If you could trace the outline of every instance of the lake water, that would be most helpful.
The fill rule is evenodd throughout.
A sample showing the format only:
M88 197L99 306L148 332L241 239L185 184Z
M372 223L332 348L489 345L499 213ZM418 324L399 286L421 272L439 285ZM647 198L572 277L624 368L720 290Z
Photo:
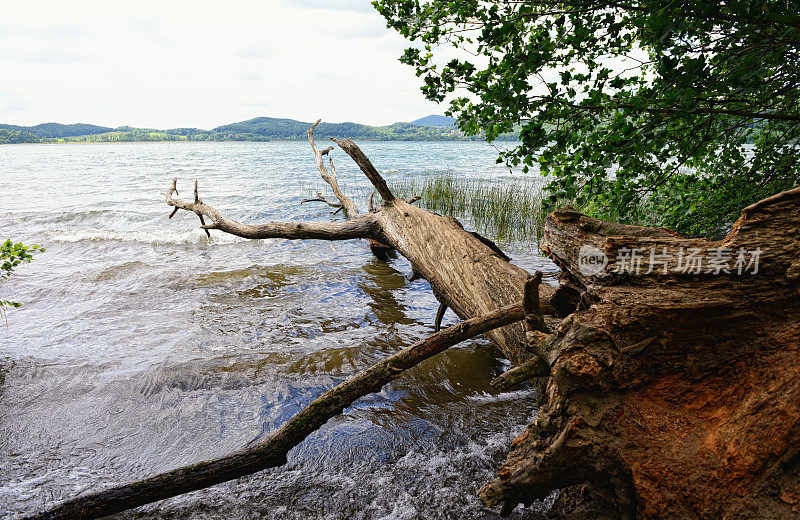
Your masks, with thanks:
M359 370L431 333L437 303L424 279L410 282L411 267L402 257L387 263L373 259L364 241L333 242L269 240L249 241L215 232L207 240L195 215L182 212L169 221L163 193L176 176L181 197L191 198L191 181L199 179L201 198L230 217L244 221L342 219L320 203L300 204L301 199L316 191L330 192L316 170L308 142L268 143L157 143L14 145L0 146L0 238L45 246L46 250L0 285L0 298L23 302L0 325L0 519L14 518L79 494L225 454L274 429L315 397ZM333 519L500 518L482 506L474 495L506 455L510 442L534 417L537 403L532 389L497 394L487 383L509 365L481 338L464 343L412 369L379 393L361 399L292 451L286 466L124 513L118 518L329 518ZM483 143L368 142L361 147L390 181L441 171L504 182L512 175L496 164L497 150ZM339 149L335 153L340 183L364 209L367 180ZM519 266L553 275L556 268L527 243L501 244ZM513 518L538 518L544 503L514 512ZM457 320L448 312L445 326Z

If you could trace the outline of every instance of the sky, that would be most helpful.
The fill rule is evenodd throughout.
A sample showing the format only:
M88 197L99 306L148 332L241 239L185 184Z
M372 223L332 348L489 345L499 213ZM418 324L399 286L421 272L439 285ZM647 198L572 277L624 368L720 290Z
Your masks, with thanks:
M421 82L412 69L397 60L409 43L387 26L367 0L259 0L193 1L173 0L122 2L79 0L70 2L29 0L4 4L0 18L0 123L31 125L47 122L98 124L113 127L124 125L154 128L196 127L204 129L261 116L293 118L301 121L354 122L383 125L444 112L445 107L426 100L419 90Z

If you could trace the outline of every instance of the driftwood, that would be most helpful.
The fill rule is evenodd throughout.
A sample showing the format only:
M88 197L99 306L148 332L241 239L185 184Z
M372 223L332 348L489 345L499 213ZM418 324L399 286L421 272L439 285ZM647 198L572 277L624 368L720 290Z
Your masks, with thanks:
M361 372L323 394L264 439L245 449L215 460L202 462L70 500L32 517L28 520L85 519L99 518L149 503L210 486L284 464L289 451L326 422L360 397L378 391L406 370L460 342L524 318L523 305L499 309L486 315L458 323L408 347Z
M254 239L272 238L333 240L368 239L373 252L381 258L387 249L395 250L410 261L415 276L426 278L436 297L462 319L483 315L502 307L522 302L523 285L530 273L511 264L505 255L488 239L466 231L456 219L439 215L414 206L407 201L395 197L382 177L356 144L348 139L332 140L354 160L383 200L383 205L371 212L359 214L356 205L339 188L332 162L328 172L321 157L332 152L330 148L320 151L313 141L313 126L309 131L309 138L319 170L342 204L349 219L341 222L271 222L257 225L238 222L228 218L196 196L193 203L173 198L171 188L166 195L166 203L174 208L189 211L211 220L203 229L214 229L242 237ZM523 325L513 324L487 333L487 338L512 362L521 363L531 358L531 352L527 349ZM540 285L539 291L544 310L549 309L547 301L554 291L548 285Z
M531 347L550 369L544 402L535 422L516 441L497 478L483 486L478 495L487 506L502 505L502 513L562 489L551 515L555 518L624 518L677 519L800 518L800 187L746 207L730 233L721 241L681 238L669 230L625 226L594 220L571 210L552 213L546 222L544 250L561 268L560 286L553 299L567 317L553 333L530 334Z

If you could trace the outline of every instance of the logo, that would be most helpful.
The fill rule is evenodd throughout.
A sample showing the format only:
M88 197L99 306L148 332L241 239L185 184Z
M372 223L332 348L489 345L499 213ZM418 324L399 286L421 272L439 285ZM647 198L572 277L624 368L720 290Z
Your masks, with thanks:
M586 277L602 274L608 264L608 257L603 251L591 245L582 245L578 253L578 265L580 273Z

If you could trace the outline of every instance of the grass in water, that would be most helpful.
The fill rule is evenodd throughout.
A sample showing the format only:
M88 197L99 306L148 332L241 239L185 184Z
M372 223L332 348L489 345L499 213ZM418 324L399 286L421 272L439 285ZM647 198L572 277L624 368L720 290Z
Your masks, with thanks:
M417 204L424 208L437 213L466 219L477 228L478 232L501 242L516 241L534 241L538 244L541 238L547 213L543 210L541 185L530 179L523 178L511 180L496 181L459 178L451 174L445 173L415 178L392 183L391 190L399 196L406 199L416 195L421 196L421 200Z

